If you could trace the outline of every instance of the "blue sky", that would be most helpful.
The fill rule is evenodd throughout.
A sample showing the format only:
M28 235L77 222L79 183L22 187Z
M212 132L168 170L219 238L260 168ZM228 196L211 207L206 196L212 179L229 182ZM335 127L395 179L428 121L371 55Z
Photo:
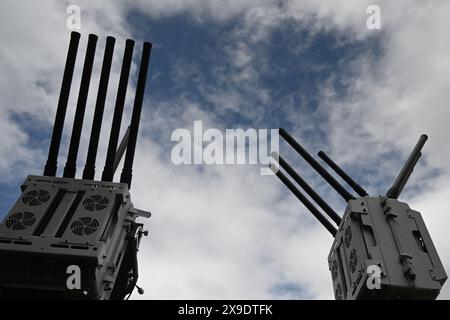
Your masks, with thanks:
M125 38L137 39L131 87L128 95L127 110L131 108L140 50L143 41L153 42L153 48L137 153L132 194L135 206L151 210L151 237L145 241L141 256L142 281L149 289L146 298L333 298L326 260L332 239L275 177L262 177L254 166L176 166L170 162L171 132L178 128L191 128L195 120L203 120L204 126L224 130L228 128L287 128L313 153L323 149L374 195L385 192L421 133L431 134L425 152L403 197L425 214L426 222L446 265L450 264L450 249L444 227L450 220L443 213L447 209L443 200L450 196L448 160L450 154L447 98L450 43L443 31L449 28L445 14L450 12L450 6L441 0L421 7L418 3L380 1L383 29L370 31L366 27L366 9L370 1L360 0L351 5L344 1L214 1L100 1L93 3L84 0L67 2L45 0L38 6L28 2L4 1L0 6L0 21L9 20L8 28L1 24L0 73L12 75L0 82L0 133L4 138L0 147L0 217L4 216L19 195L20 184L28 174L41 174L45 161L70 31L66 26L68 4L79 5L82 13L81 32L84 38L91 32L100 35L98 48L103 48L105 35L117 36L116 54L121 52ZM345 203L283 143L280 151L339 212ZM120 56L114 61L102 135L103 142L107 138L119 69ZM77 66L60 157L60 167L64 164L80 70ZM91 89L82 141L87 141L96 89L95 85ZM99 169L103 165L105 149L103 145L97 163ZM79 61L84 55L85 41L80 44ZM85 151L80 150L79 169L83 164Z

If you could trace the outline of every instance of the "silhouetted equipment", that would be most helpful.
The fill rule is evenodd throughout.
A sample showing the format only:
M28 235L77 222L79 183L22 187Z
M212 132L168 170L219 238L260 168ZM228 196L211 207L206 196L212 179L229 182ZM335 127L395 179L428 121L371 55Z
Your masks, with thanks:
M407 204L397 200L421 155L421 151L427 139L423 134L394 183L385 196L374 197L370 195L321 150L318 155L345 181L361 196L356 199L326 171L296 140L283 129L279 129L280 135L347 201L347 207L342 218L336 219L335 212L285 160L275 152L271 155L277 160L282 168L291 176L338 226L337 230L331 223L296 187L278 168L275 164L271 164L271 168L277 176L289 189L311 212L334 237L333 243L328 258L328 262L332 277L334 291L336 299L435 299L448 278L420 213L409 208Z
M115 38L111 37L107 37L99 85L98 89L97 98L91 132L91 136L88 149L86 164L83 173L83 179L94 180L95 172L95 165L101 129L107 93L110 74L115 43Z
M134 45L134 41L127 39L108 151L109 158L105 166L106 178L101 181L94 181L97 154L115 43L114 37L107 36L86 162L82 179L75 179L77 158L98 36L89 36L67 160L63 177L56 177L58 156L80 35L72 32L48 158L43 176L29 176L21 187L22 194L0 226L0 297L10 299L122 299L130 295L135 287L143 294L142 289L137 286L138 274L137 254L141 237L148 234L143 228L143 224L135 222L138 217L150 218L150 213L136 209L131 202L130 193L132 168L152 44L145 43L141 62L131 123L118 150L117 146ZM126 173L120 183L111 181L125 151L129 158L124 169Z
M81 82L75 114L72 132L66 164L63 176L66 178L74 178L76 173L76 164L83 124L91 77L95 54L98 37L91 34L89 36L85 60L81 78Z
M48 158L45 168L44 175L47 176L55 176L57 169L57 161L64 123L70 91L75 65L80 38L80 34L72 31L63 78L54 125L51 141L49 149Z
M136 144L138 133L145 88L150 57L152 46L150 43L144 43L141 64L138 79L131 122L128 143L126 152L123 170L121 176L121 183L127 183L130 187L132 179L132 170L134 159Z
M114 164L117 147L119 139L120 130L123 112L125 101L130 70L132 61L132 57L135 44L133 40L127 40L123 59L116 101L112 124L105 165L102 177L102 181L112 181L114 176Z

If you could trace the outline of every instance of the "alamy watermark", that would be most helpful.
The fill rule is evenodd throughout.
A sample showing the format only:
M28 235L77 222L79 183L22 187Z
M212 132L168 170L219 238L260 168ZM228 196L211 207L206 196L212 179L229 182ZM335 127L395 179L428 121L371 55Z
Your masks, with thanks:
M367 7L366 12L368 16L366 22L367 29L372 30L379 30L382 28L381 19L381 10L379 6L374 4Z
M81 30L81 9L79 6L75 5L71 5L67 7L66 12L68 15L68 17L66 21L66 25L68 29L73 30Z
M183 128L176 129L172 132L171 141L176 142L171 151L171 159L174 164L179 165L205 164L208 165L262 165L260 171L261 175L272 175L275 173L267 167L272 163L271 152L279 153L279 142L278 129L226 129L224 132L218 129L212 128L204 130L202 121L194 121L193 132Z
M67 267L66 273L69 275L66 281L66 285L69 291L70 290L80 290L81 288L81 270L79 266L77 265L71 265Z
M366 281L366 285L369 290L380 289L381 289L381 279L382 273L381 268L377 265L370 265L367 267L367 271L366 271L369 276Z

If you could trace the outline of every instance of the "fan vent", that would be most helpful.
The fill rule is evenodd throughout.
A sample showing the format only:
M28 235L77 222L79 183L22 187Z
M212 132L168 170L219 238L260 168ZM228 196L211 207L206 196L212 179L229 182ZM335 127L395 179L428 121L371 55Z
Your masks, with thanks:
M88 235L93 233L97 230L99 226L99 222L95 219L90 217L83 217L79 219L74 221L71 225L71 229L74 234L79 236Z
M352 273L354 273L356 270L357 262L358 264L358 259L356 249L352 249L351 253L350 254L350 259L349 266Z
M22 230L33 225L35 223L36 219L36 218L34 214L29 212L18 212L13 214L8 217L5 223L6 227L13 230Z
M50 194L48 191L44 190L40 189L42 190L33 190L29 192L28 192L22 197L22 201L26 204L30 206L38 206L42 204L47 202L50 198Z
M332 264L331 272L332 274L332 280L335 281L337 277L338 273L338 264L337 260L334 260Z
M93 195L83 201L83 206L86 210L91 211L100 211L108 207L109 203L109 199L104 196L100 195Z
M352 231L350 225L346 228L344 235L344 243L347 249L348 248L349 248L351 244L352 238Z

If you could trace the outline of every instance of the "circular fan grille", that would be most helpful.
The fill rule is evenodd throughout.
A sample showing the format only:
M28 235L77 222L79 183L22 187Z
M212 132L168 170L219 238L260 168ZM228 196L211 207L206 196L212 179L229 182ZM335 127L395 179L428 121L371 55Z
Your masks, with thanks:
M26 204L30 206L37 206L47 202L50 198L50 195L48 191L44 190L40 189L42 190L35 190L28 192L23 196L22 201Z
M352 274L353 273L356 271L356 267L358 262L358 258L357 256L356 249L352 249L351 253L350 254L350 259L349 266L351 270Z
M333 281L337 278L338 272L338 264L337 260L334 260L332 264L332 268L331 271L332 275L332 279Z
M74 234L79 236L92 234L93 233L97 230L99 226L99 222L95 219L90 217L83 217L79 219L74 221L71 225L71 229Z
M29 212L18 212L13 214L8 217L5 223L6 227L13 230L22 230L34 224L36 220L36 218L34 214Z
M347 248L349 248L351 244L352 238L352 231L350 226L347 226L347 227L344 234L344 243Z
M109 200L105 196L99 195L93 195L83 201L83 205L86 210L91 211L100 211L106 208L109 204Z
M335 294L336 300L342 300L342 294L343 292L341 283L338 283L336 287Z

